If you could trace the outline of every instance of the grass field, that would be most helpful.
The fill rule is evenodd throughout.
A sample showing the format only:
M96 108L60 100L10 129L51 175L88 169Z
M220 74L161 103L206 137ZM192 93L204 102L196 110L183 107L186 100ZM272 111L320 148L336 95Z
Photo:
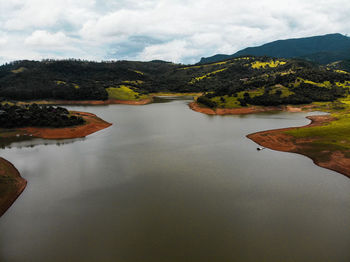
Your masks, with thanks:
M263 88L258 88L254 90L238 92L236 96L227 96L229 95L214 97L210 99L215 102L216 102L219 108L237 108L241 107L239 100L244 98L244 93L246 93L247 92L250 96L252 98L256 96L264 95L265 90L264 86ZM281 91L281 97L287 97L293 94L288 88L281 85L277 85L269 88L272 88L269 92L271 95L276 93L277 91Z
M286 64L286 62L284 61L275 60L277 61L272 60L268 61L270 62L266 62L256 61L251 64L252 68L257 69L269 67L274 68L279 66L282 65Z
M312 139L311 145L313 149L319 152L324 151L335 151L337 150L346 153L346 156L350 157L350 153L348 152L350 149L350 97L344 99L340 99L338 102L320 103L314 103L319 107L314 109L325 110L330 112L331 116L335 118L335 120L325 124L326 125L304 128L296 128L292 130L286 131L286 134L292 135L296 138Z
M107 88L106 90L108 93L109 100L110 99L125 100L136 101L149 98L149 96L148 95L144 95L137 92L136 92L129 87L125 85L121 85L121 86L117 88L111 87L112 88Z
M217 71L210 72L202 76L193 78L189 83L192 84L196 83L198 81L202 80L218 73L224 71L228 69L226 68L222 68L224 69L215 70Z

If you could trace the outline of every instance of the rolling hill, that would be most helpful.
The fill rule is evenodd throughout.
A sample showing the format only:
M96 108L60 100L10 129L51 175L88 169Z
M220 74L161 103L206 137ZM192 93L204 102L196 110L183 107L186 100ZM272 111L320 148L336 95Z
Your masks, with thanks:
M0 97L4 100L38 100L43 99L76 100L105 100L109 99L126 100L138 100L147 99L150 93L163 92L205 92L204 96L200 98L204 104L213 107L240 107L248 104L263 105L295 104L308 103L315 101L332 101L347 95L350 78L350 73L340 70L341 64L336 62L329 66L320 66L304 60L292 59L278 59L267 57L243 56L221 62L199 65L191 65L187 66L157 61L149 62L139 62L123 61L98 63L78 60L68 60L20 61L0 66Z

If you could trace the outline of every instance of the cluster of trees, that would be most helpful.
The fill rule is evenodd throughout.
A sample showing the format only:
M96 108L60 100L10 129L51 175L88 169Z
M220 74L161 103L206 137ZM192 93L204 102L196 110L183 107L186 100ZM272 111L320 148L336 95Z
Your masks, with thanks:
M297 87L290 88L290 91L294 93L290 95L282 97L282 92L280 91L271 94L269 88L265 88L265 93L259 96L250 97L248 92L244 93L244 97L238 100L242 106L246 106L247 104L267 106L274 106L286 104L308 104L317 101L333 101L339 98L344 96L347 92L342 88L334 85L330 88L323 87L317 86L303 82Z
M206 96L200 96L199 98L198 96L197 102L211 108L215 108L217 107L217 103L215 101L209 100L211 99Z
M322 87L317 87L313 85L308 85L308 87L303 89L301 88L297 88L293 89L294 93L288 96L282 96L282 91L277 91L274 93L265 92L261 95L251 97L249 93L245 91L243 98L239 98L238 100L242 106L252 105L273 106L292 104L296 105L301 104L307 104L318 101L318 102L327 101L334 101L338 98L343 97L345 92L343 89L337 87L336 90L332 90Z
M31 126L36 127L64 127L69 126L80 125L84 123L83 118L75 115L70 116L67 109L60 107L56 107L43 105L39 105L35 104L22 106L12 105L7 104L3 105L0 104L0 128L11 128Z
M103 62L99 63L76 60L46 60L41 62L35 61L18 61L10 64L6 64L0 67L0 97L4 97L8 99L22 100L45 99L82 100L104 100L108 99L108 94L105 89L111 86L116 86L126 80L143 80L143 75L127 68L125 65L119 63Z

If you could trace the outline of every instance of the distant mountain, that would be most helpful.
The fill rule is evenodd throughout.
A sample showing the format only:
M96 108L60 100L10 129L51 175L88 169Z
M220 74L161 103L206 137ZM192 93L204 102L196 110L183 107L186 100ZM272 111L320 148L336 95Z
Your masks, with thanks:
M257 56L267 56L281 58L301 58L321 64L326 64L341 60L350 59L350 38L341 34L338 33L334 34L330 34L319 36L274 41L257 47L249 47L239 51L232 55L226 55L218 54L211 57L203 58L200 60L199 64L204 64L222 61L231 58L250 55Z

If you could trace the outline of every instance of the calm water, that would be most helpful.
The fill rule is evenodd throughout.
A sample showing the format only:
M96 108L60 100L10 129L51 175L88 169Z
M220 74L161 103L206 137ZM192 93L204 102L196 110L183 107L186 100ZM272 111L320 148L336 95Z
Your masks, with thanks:
M38 140L19 144L1 151L1 156L12 162L29 182L25 191L10 209L0 220L0 262L21 261L106 261L129 262L232 261L307 262L318 261L350 262L350 179L339 174L316 166L307 158L299 155L268 150L256 151L257 144L244 137L249 133L267 129L308 124L302 113L263 114L246 116L208 116L189 110L185 100L141 106L114 105L102 107L74 107L74 109L93 112L114 125L84 139L53 142Z

